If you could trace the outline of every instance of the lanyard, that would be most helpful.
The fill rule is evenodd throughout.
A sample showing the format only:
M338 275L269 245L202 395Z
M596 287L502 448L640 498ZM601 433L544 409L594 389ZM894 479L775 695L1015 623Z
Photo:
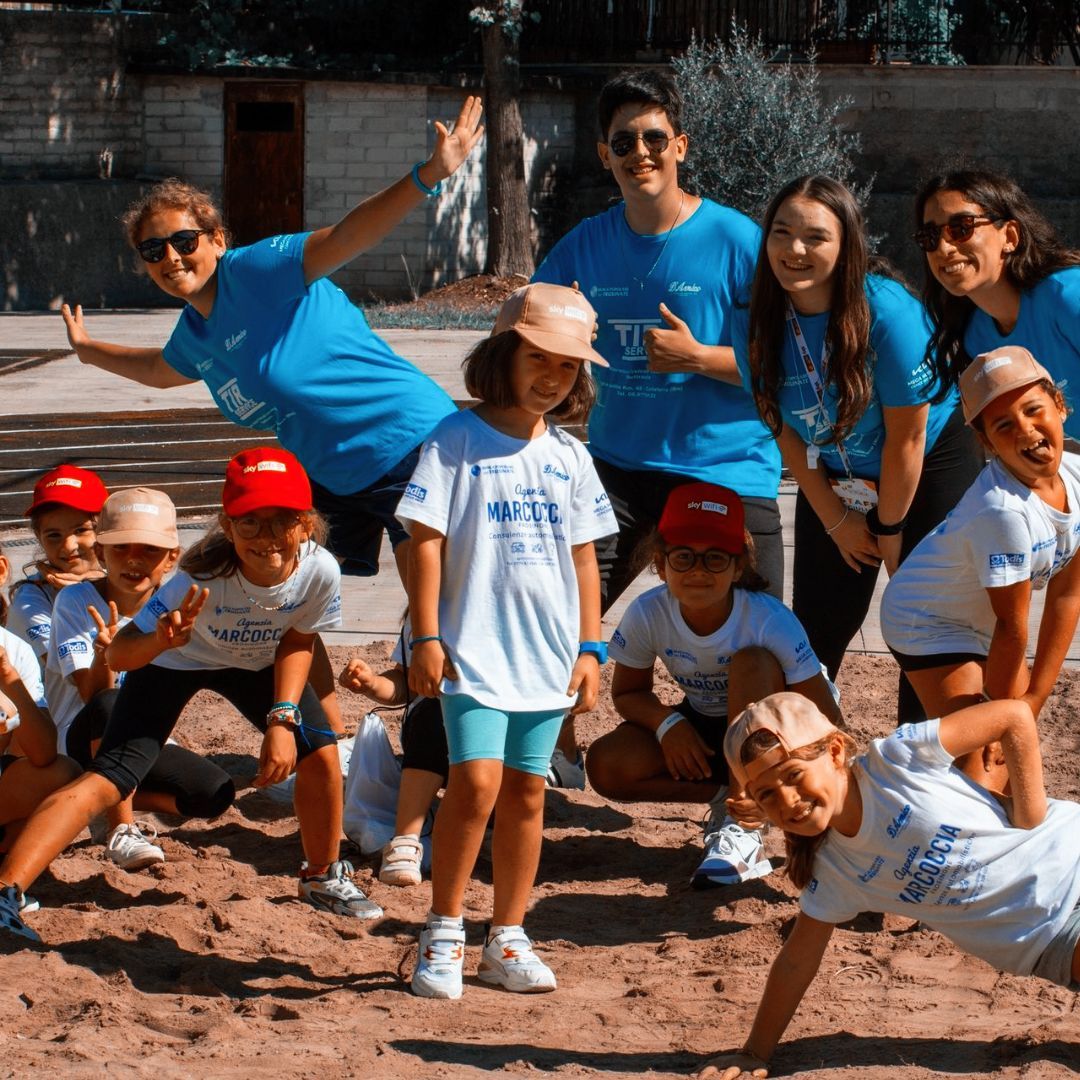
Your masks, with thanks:
M823 382L809 350L794 308L789 298L787 304L787 318L806 374L817 399L822 419L833 428L825 402ZM819 445L810 442L807 446L807 463L810 468L816 468L820 452ZM841 442L836 440L836 449L849 478L853 477L849 458ZM831 349L827 336L822 347L821 367L823 371L827 372Z

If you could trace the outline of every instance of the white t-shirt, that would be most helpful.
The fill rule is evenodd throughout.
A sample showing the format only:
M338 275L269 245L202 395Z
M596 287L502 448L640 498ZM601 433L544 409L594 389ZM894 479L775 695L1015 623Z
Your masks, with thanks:
M443 694L467 694L482 704L510 711L536 711L569 708L574 702L565 694L579 645L579 596L571 548L618 531L614 515L587 450L578 440L552 425L535 440L520 440L498 432L469 409L443 419L425 445L417 467L396 512L407 528L417 521L445 535L439 608L440 632L460 678L442 683Z
M32 649L27 643L3 627L0 627L0 645L7 654L9 659L19 676L28 694L41 709L47 710L46 700L42 682L41 669ZM10 741L4 751L6 753L10 748Z
M107 623L109 616L108 601L104 599L93 582L83 581L67 586L58 592L52 611L52 631L45 671L46 695L52 717L57 729L59 752L67 753L66 737L73 721L85 704L72 678L75 672L91 668L94 658L93 643L98 634L97 627L87 609L92 605ZM131 620L122 615L117 622L121 627ZM118 673L115 685L119 686L124 673Z
M60 591L45 582L35 573L12 588L10 605L7 618L7 629L29 644L43 667L48 653L52 622L52 611L55 599Z
M801 624L794 614L778 600L763 592L750 592L740 588L733 589L733 606L729 617L719 629L705 637L698 636L686 625L677 600L664 583L637 597L627 609L610 642L611 658L631 668L651 669L658 656L694 709L708 716L726 717L729 668L732 655L741 648L760 645L775 656L789 685L810 679L822 671Z
M874 741L852 766L864 808L858 835L848 838L831 829L815 856L812 879L799 898L802 910L810 917L831 923L845 922L865 909L917 918L961 947L1004 971L1028 975L1049 943L1064 927L1080 896L1080 804L1050 799L1046 819L1036 828L1025 830L1010 825L1004 808L986 791L957 770L939 740L939 720L903 726L888 737Z
M1049 580L1069 563L1080 547L1080 455L1064 453L1059 474L1066 485L1068 512L1055 511L994 459L986 466L943 523L921 540L890 580L882 598L880 618L883 637L892 649L910 655L931 655L956 651L987 655L996 621L986 589L1010 585L1030 579L1032 590L1044 590Z
M150 600L133 620L140 632L153 633L157 619L178 607L192 584L210 589L210 596L197 619L188 645L165 651L153 660L154 665L180 670L236 668L254 671L273 665L279 641L289 628L307 634L338 628L341 621L340 572L338 563L326 550L311 542L302 547L299 567L280 585L269 587L254 586L239 572L229 577L198 580L178 571Z

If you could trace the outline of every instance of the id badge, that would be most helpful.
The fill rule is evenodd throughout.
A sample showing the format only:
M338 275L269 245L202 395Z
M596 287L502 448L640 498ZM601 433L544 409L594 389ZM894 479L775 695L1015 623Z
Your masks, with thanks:
M872 508L877 505L878 499L876 485L873 481L856 478L841 478L829 480L832 488L847 509L865 514Z

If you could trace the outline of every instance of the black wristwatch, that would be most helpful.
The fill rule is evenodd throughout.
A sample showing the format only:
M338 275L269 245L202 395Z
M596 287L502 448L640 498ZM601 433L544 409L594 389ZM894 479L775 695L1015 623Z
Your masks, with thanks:
M879 517L876 504L865 515L866 526L869 532L876 536L892 536L901 533L907 525L907 516L893 524L883 524Z

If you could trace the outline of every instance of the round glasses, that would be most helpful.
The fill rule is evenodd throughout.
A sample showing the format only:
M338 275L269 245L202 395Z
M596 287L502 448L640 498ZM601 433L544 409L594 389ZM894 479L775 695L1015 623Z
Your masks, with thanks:
M200 236L204 234L208 235L213 231L206 229L185 229L176 232L167 237L160 238L154 237L144 240L136 245L136 249L143 260L148 263L158 263L164 258L166 245L171 246L178 255L187 256L193 253L198 246Z
M663 153L667 148L672 137L662 130L656 129L650 129L640 133L619 132L610 139L608 144L611 151L616 157L623 157L635 150L639 140L643 141L647 151L651 153Z
M666 550L664 554L667 565L673 570L680 573L685 573L694 569L699 561L703 566L708 573L720 574L726 571L735 557L731 553L712 548L700 554L687 547L677 547Z
M252 515L229 518L237 535L244 539L249 540L257 538L264 530L268 530L274 538L281 539L294 530L301 524L301 518L295 514L279 514L269 518Z
M956 214L949 218L948 222L943 225L925 223L914 232L913 238L918 246L926 253L937 251L943 233L951 243L965 242L971 238L976 228L988 224L996 224L1004 219L970 214Z

